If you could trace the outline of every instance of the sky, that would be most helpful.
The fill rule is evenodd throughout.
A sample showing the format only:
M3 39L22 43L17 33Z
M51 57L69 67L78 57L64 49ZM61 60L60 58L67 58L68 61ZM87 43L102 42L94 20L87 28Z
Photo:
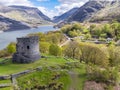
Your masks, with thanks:
M79 7L83 5L84 3L88 1L89 0L0 0L0 5L8 5L6 6L11 5L20 5L25 6L36 7L42 12L49 17L52 18L55 16L61 15L62 14L71 9L75 7Z

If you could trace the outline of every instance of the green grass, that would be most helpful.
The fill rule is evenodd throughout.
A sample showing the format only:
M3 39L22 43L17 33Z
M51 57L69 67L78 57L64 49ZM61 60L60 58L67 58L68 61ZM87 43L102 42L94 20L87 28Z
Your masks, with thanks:
M78 61L70 59L68 60L63 59L65 58L59 57L54 57L52 56L48 58L43 58L33 63L27 64L13 64L10 60L4 64L0 64L0 75L7 75L15 73L29 69L33 69L40 66L44 69L41 71L39 71L28 74L18 78L18 84L21 88L21 90L25 90L26 88L30 89L31 88L42 86L47 86L51 83L56 83L56 86L54 87L58 87L58 85L62 84L62 90L70 90L71 86L76 88L74 89L77 90L82 90L84 83L86 79L85 72L85 66L84 64L80 64ZM58 79L54 80L52 80L53 77L58 74L60 74L60 77ZM12 90L12 87L8 87L6 88L0 88L0 90ZM10 80L2 80L0 83L10 83ZM70 71L77 74L73 77L69 74L69 70ZM3 61L3 59L0 59L0 61ZM52 89L49 90L53 90L54 86ZM76 66L75 64L76 62Z
M11 82L11 80L0 80L0 84L10 84ZM7 87L3 88L0 88L0 90L13 90L13 88L11 87Z
M11 82L10 80L0 80L0 84L8 83L12 83Z
M48 69L43 69L43 71L39 72L35 72L24 76L19 78L18 77L19 86L20 86L22 90L25 90L27 88L29 89L35 87L37 85L47 86L50 84L48 83L55 82L58 84L61 83L63 84L63 86L62 90L71 90L69 89L73 90L73 89L76 90L83 90L85 79L86 81L86 77L85 64L77 63L77 68L76 66L75 68L73 64L70 64L68 65L74 67L72 69L68 68L59 70L53 69L52 71ZM57 74L59 74L62 76L59 79L55 80L51 80L51 78L55 75ZM72 76L68 73L71 72L75 75ZM52 90L54 89L49 89ZM63 63L62 61L61 63ZM72 86L72 89L71 88Z
M74 68L71 70L69 71L73 74L70 74L71 78L71 82L70 87L71 88L75 90L83 90L84 84L86 80L86 75L85 64L80 64L80 67L78 68Z
M11 61L11 60L8 62L4 64L0 64L0 75L6 75L16 73L24 70L31 69L41 66L46 67L60 65L66 64L64 63L69 62L74 62L74 60L71 60L67 61L63 58L62 58L50 57L52 58L43 59L43 58L33 63L27 64L13 64Z
M34 88L35 90L35 87L43 86L47 86L51 83L56 83L56 86L61 83L63 84L63 89L61 90L67 90L68 86L70 82L70 78L66 71L65 70L61 71L52 71L45 68L44 70L43 68L43 70L39 72L35 72L24 76L17 79L19 83L18 85L22 88L20 89L23 90ZM59 73L60 77L54 80L51 78L54 78L55 75L58 75ZM48 88L51 90L53 90L53 87L50 87L52 88Z
M4 59L0 58L0 62L4 61Z
M67 72L66 74L64 71L64 73L60 79L59 78L59 82L63 82L64 84L63 90L69 90L69 87L71 80L70 81L70 77Z
M13 90L13 88L11 87L8 87L4 88L0 88L0 90Z

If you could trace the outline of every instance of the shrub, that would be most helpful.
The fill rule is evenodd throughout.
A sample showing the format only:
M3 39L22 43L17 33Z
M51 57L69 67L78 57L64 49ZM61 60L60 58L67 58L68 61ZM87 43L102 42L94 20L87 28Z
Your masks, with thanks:
M116 67L114 68L110 67L106 68L101 68L97 66L93 65L88 65L87 67L87 71L88 79L91 80L98 82L102 82L107 84L110 85L116 85L118 83L119 77L119 71Z
M11 43L6 47L8 48L6 48L8 53L12 54L16 52L16 44L12 42L13 43Z
M80 56L80 61L83 61L88 64L89 63L90 63L102 66L107 66L109 62L108 58L109 60L109 58L106 51L106 48L102 46L102 48L98 45L86 43L82 43L79 45L81 53Z
M56 56L60 56L62 51L61 52L61 48L57 45L55 44L51 44L49 48L49 54L52 55Z
M49 52L49 48L50 44L47 42L40 42L40 52L43 53L48 53Z

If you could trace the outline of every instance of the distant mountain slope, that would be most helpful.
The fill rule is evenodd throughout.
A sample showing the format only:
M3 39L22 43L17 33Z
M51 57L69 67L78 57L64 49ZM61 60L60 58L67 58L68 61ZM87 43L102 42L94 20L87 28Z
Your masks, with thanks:
M51 21L48 17L44 15L41 11L36 8L32 7L20 6L0 6L0 15L2 15L2 16L13 20L18 21L25 24L30 27L36 27L43 24L49 24Z
M18 21L13 20L0 15L0 29L1 31L5 31L18 30L31 28L25 24Z
M95 15L89 20L94 22L98 21L96 22L101 21L110 21L115 20L120 21L120 1L112 1L108 3L107 3L105 7L105 8L102 9L95 14Z
M78 8L74 8L70 10L63 14L59 16L54 17L53 22L58 23L58 22L62 22L63 21L74 13L78 10Z
M42 13L41 11L36 8L32 7L20 6L0 6L0 30L15 30L26 29L32 27L36 27L43 24L47 24L51 23L51 22L50 18L49 18Z
M82 6L75 12L67 18L66 18L64 22L71 22L73 21L84 22L86 21L91 22L106 21L110 22L108 21L116 20L120 21L120 1L116 0L112 1L105 1L99 0L101 1L97 0L99 1L95 0L90 0Z
M103 3L104 2L99 1L95 1L91 0L92 1L89 1L81 7L72 15L70 15L72 16L67 19L68 22L73 21L77 21L82 22L89 19L97 12L105 7Z
M24 10L25 11L32 16L38 18L42 18L44 20L51 21L50 18L45 15L37 8L32 7L20 6L8 6L19 10Z

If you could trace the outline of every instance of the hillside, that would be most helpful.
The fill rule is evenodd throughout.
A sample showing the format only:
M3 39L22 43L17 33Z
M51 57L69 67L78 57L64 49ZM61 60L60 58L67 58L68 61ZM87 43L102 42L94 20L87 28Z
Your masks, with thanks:
M63 14L59 16L54 17L53 21L54 23L58 23L63 21L67 18L78 10L78 8L74 8L70 10Z
M116 2L118 1L111 1L113 2L108 2L105 8L104 8L99 11L92 17L90 21L95 21L93 22L98 21L110 21L115 20L120 21L119 17L120 19L120 10L119 12L120 8L120 1Z
M120 21L119 16L120 18L120 11L119 13L120 5L120 1L97 1L91 0L89 1L79 8L74 11L73 13L68 13L71 11L69 11L66 13L60 16L60 18L58 17L55 18L56 22L59 22L60 20L64 22L63 23L76 21L79 22L87 22L85 21L89 22L93 22L104 21L109 21L107 22L114 20ZM64 21L61 17L65 15L67 14L66 18L65 16L64 19Z
M10 7L17 10L22 13L23 12L27 14L27 16L28 14L27 19L29 19L28 16L35 18L33 19L45 20L43 21L47 20L45 21L51 21L50 18L45 15L37 8L32 7L20 6L8 6ZM24 17L26 16L24 15L23 15Z
M20 6L0 6L0 15L3 17L5 18L3 19L7 18L12 20L15 21L22 23L23 25L27 25L29 27L36 27L40 25L47 24L49 24L51 22L49 18L42 13L41 11L36 8L32 7ZM9 23L6 23L2 21L1 20L2 27L7 27L3 25L5 24L5 25ZM15 29L25 29L27 28L22 28L20 27L24 27L20 25L19 26L18 28L12 28ZM4 28L2 29L4 30L8 30L10 29ZM8 24L8 28L10 28L9 26Z
M26 90L27 89L31 90L32 88L33 90L45 90L45 89L50 89L50 90L69 90L73 88L77 89L77 90L81 90L83 88L83 84L84 84L86 78L86 75L85 75L86 73L85 73L85 65L80 63L78 61L75 61L71 59L68 59L67 60L61 57L55 57L55 56L51 56L46 58L42 58L36 62L33 63L30 63L30 64L25 64L23 65L23 64L12 64L11 61L9 58L7 62L4 63L4 65L1 64L0 68L1 67L0 70L2 73L0 73L1 76L8 75L9 77L7 78L7 80L6 79L5 80L2 80L0 81L0 90L12 90L15 89L16 90L20 89L20 90ZM19 75L19 77L14 78L14 81L12 81L13 79L10 78L8 78L11 77L12 75ZM0 58L0 63L6 60ZM4 86L3 88L1 88L1 85L6 85L6 86ZM54 89L54 88L61 88L61 89ZM9 76L9 74L13 74ZM77 84L80 83L81 85ZM59 86L62 86L62 87L59 87ZM72 85L73 87L70 86ZM73 76L75 76L74 78ZM74 79L76 80L74 81ZM14 83L16 81L16 83ZM24 82L26 82L25 84ZM36 86L38 86L37 88ZM29 82L29 85L28 82ZM75 82L75 85L74 85ZM80 69L80 71L79 70Z
M90 1L88 2L81 7L72 15L70 15L72 16L67 19L68 22L73 21L77 21L81 22L85 21L89 19L97 12L103 8L104 8L104 6L102 2L98 1Z
M0 14L0 30L5 31L18 30L25 29L29 29L30 27L29 26L25 24L20 22L20 21L13 20L2 16Z

